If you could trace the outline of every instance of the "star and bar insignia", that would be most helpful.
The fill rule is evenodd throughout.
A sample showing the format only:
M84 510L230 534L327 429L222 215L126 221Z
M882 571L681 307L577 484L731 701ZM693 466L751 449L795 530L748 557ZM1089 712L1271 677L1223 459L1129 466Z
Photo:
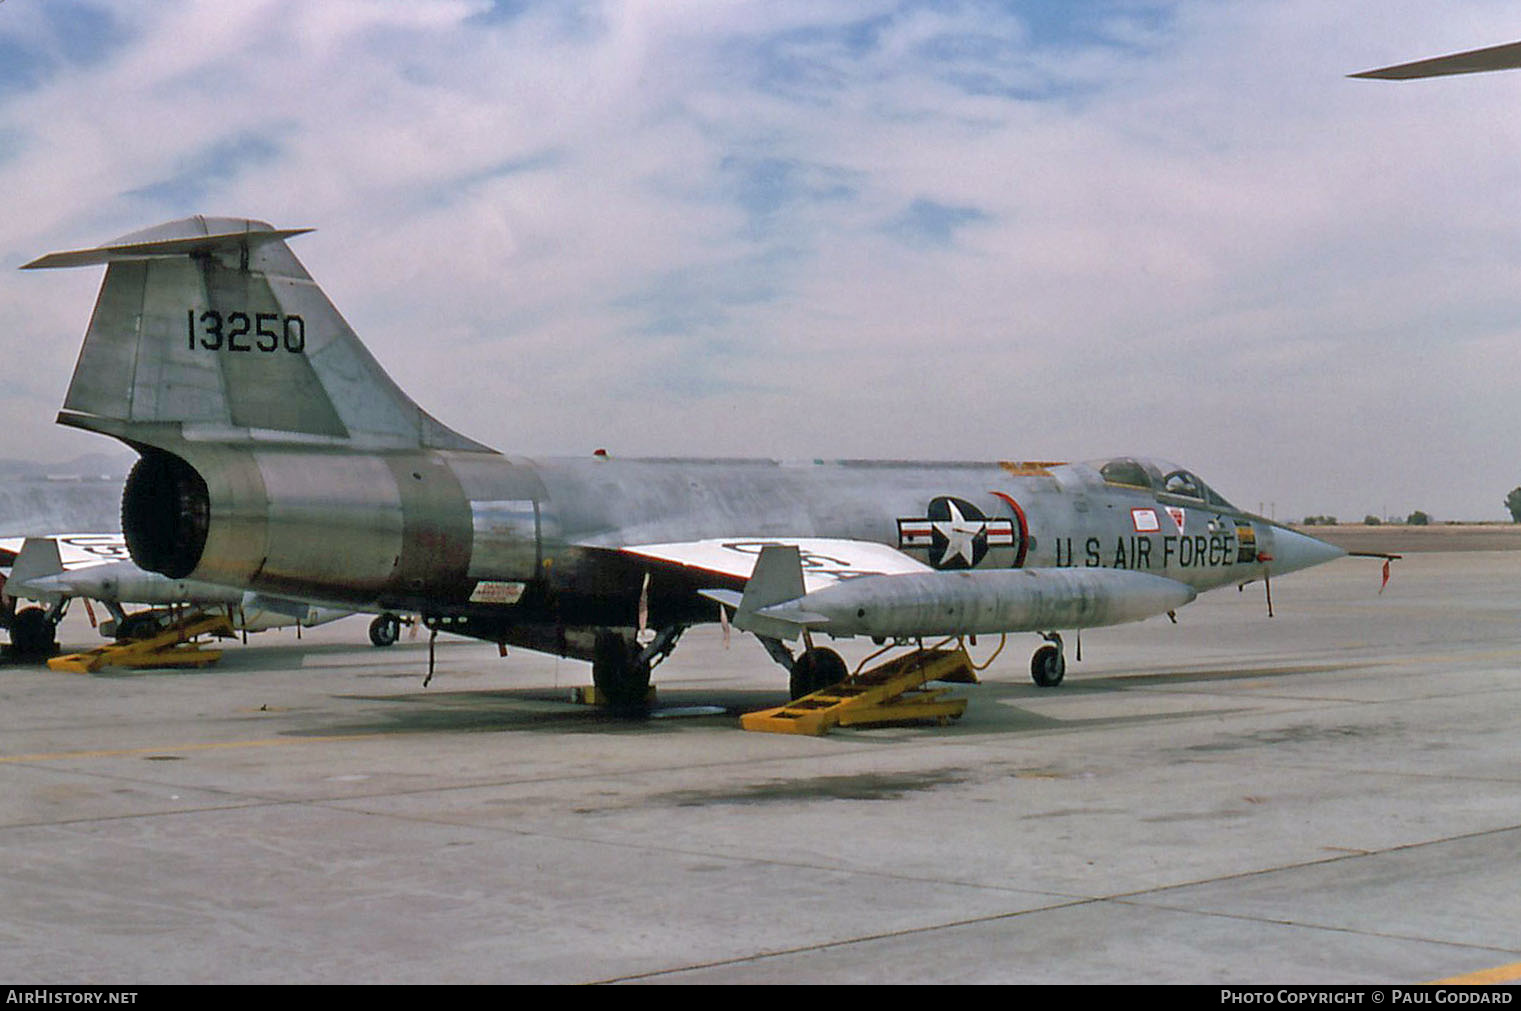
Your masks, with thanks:
M963 569L975 567L992 547L1014 547L1016 543L1015 527L1011 520L986 517L976 506L964 500L948 496L940 496L931 500L923 518L898 519L899 550L927 550L929 564L936 569Z

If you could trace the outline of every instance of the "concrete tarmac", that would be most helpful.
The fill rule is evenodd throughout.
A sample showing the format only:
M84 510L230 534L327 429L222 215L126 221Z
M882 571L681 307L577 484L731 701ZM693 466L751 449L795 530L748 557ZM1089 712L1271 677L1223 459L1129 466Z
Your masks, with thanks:
M1087 633L1060 689L1037 689L1027 674L1037 636L1013 637L954 725L837 731L822 739L741 732L736 714L780 702L786 678L752 639L692 630L657 676L663 715L630 723L566 701L588 679L587 665L440 637L438 674L425 689L426 642L370 648L361 617L303 634L264 633L203 671L61 674L33 665L0 669L0 980L16 984L596 982L1418 983L1492 970L1488 979L1521 979L1521 553L1480 551L1409 556L1380 596L1378 563L1350 558L1274 582L1271 621L1259 586L1208 593L1177 617ZM78 612L64 624L66 643L96 644Z

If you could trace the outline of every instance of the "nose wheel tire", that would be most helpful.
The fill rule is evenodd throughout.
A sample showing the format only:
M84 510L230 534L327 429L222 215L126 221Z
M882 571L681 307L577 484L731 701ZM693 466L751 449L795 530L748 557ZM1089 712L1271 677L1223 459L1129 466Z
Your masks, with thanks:
M375 647L389 647L399 640L401 622L396 614L386 613L376 617L369 625L369 639Z
M1063 650L1056 644L1048 644L1040 647L1034 654L1031 661L1031 677L1037 685L1043 687L1055 687L1062 682L1065 672L1065 662Z

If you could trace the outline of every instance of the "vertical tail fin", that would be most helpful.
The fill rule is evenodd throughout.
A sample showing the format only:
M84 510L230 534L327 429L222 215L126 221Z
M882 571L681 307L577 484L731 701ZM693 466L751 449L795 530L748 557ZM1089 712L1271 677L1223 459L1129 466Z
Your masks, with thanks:
M309 230L278 230L259 220L196 217L166 223L94 248L47 255L24 266L31 269L107 264L107 271L59 421L136 443L159 444L155 432L213 442L288 441L382 449L432 448L489 451L486 447L452 431L421 409L384 372L288 248L285 240Z

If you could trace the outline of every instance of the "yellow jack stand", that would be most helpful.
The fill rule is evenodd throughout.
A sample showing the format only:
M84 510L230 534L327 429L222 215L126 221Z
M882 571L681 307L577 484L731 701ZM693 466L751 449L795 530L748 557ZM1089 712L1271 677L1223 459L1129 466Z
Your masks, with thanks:
M208 634L232 636L232 624L225 615L211 616L202 615L179 623L147 639L115 643L80 653L58 656L47 660L51 670L79 673L93 673L107 666L138 668L169 667L201 667L219 661L223 651L202 649L202 643L191 641L196 636Z
M595 706L607 705L607 698L593 685L572 687L570 693L570 701L575 704ZM645 701L647 705L654 705L656 698L656 687L652 684L647 692Z
M804 696L782 707L742 715L741 724L745 730L822 736L835 726L858 726L933 720L942 725L964 714L967 702L964 698L944 698L949 689L923 689L928 681L977 682L974 666L964 647L952 649L920 649L850 677L836 685Z

